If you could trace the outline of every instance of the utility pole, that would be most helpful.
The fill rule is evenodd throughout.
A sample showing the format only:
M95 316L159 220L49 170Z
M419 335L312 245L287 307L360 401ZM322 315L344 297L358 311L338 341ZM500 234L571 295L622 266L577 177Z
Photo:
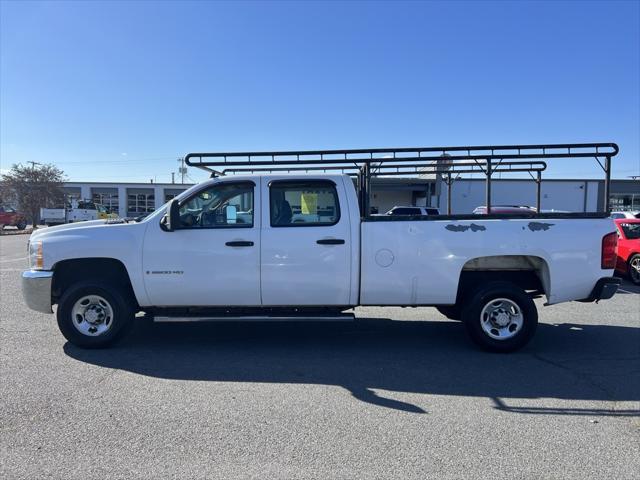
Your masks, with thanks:
M178 173L181 175L181 183L184 184L184 181L185 175L187 171L186 167L184 165L184 158L182 157L180 158L177 159L177 160L180 164Z
M30 163L32 166L32 170L35 169L35 165L42 165L41 163L33 161L28 161L25 163Z

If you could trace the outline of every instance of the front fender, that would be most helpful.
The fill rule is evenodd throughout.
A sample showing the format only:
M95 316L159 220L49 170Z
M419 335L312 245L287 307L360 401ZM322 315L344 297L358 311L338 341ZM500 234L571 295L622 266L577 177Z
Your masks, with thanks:
M66 260L75 260L85 258L105 258L118 260L123 264L130 279L133 291L139 304L148 304L141 271L142 245L146 225L141 223L108 225L102 221L98 224L91 222L79 227L56 230L52 228L49 232L44 231L40 236L30 238L30 241L42 241L44 270L55 270L55 265Z

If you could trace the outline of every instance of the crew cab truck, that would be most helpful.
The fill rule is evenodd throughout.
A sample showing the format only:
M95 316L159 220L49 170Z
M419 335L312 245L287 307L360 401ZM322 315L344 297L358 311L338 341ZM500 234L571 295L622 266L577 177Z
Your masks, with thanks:
M262 172L252 165L253 174L219 175L186 191L138 223L99 220L52 227L32 234L29 244L30 269L23 274L23 294L29 308L50 314L55 303L58 326L69 342L82 347L104 347L123 337L133 324L135 312L143 311L160 321L243 320L332 320L352 317L346 311L360 305L395 306L436 306L450 318L463 321L472 340L483 348L503 352L519 349L533 337L538 320L534 297L545 296L547 305L575 300L595 301L612 297L620 281L612 277L616 260L616 234L612 220L604 214L573 216L568 214L527 216L380 216L362 215L363 196L348 174L333 174Z

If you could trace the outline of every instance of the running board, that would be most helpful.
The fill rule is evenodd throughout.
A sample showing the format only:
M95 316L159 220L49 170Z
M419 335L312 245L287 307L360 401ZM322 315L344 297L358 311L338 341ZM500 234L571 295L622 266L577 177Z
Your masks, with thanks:
M155 316L153 321L158 323L181 322L346 322L355 320L355 314L330 315L322 316L323 315L307 316L240 316Z

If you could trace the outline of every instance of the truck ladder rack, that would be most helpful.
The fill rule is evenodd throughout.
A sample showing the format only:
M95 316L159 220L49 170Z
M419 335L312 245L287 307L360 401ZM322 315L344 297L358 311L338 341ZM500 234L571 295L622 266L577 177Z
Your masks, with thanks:
M288 151L189 153L185 158L186 165L206 170L214 176L239 173L268 172L308 172L313 171L336 172L357 176L362 217L370 216L370 181L372 176L405 175L440 175L448 187L447 209L449 215L451 210L451 184L461 173L483 173L486 180L486 202L487 214L491 213L491 193L492 175L496 173L527 172L537 184L537 208L540 213L540 189L542 174L548 164L543 160L573 158L595 158L605 173L604 211L609 213L609 203L611 160L620 150L615 143L576 143L568 144L516 145L433 147Z

